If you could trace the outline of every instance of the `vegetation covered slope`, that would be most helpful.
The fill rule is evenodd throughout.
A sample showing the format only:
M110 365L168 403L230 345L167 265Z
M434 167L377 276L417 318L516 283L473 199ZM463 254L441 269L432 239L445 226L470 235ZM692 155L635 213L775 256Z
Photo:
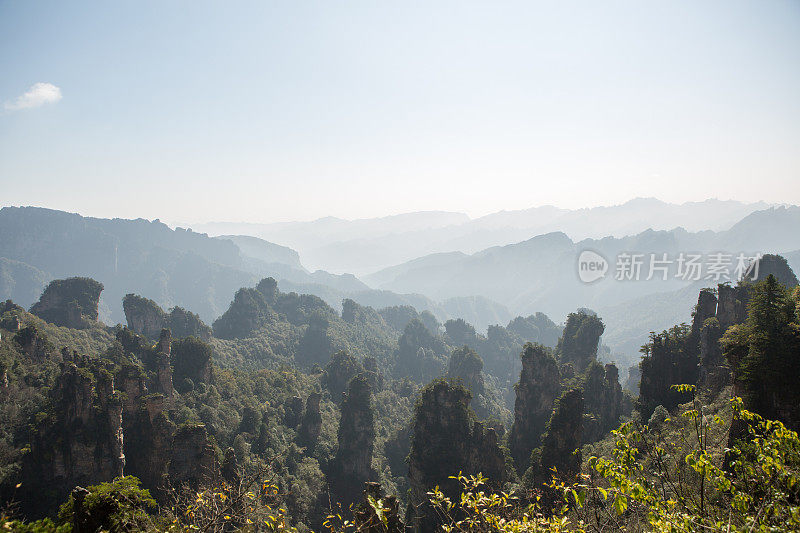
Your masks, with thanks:
M255 528L349 529L336 515L384 530L404 524L420 532L445 527L486 530L643 528L712 527L727 516L732 528L791 522L795 507L796 434L783 428L797 424L789 384L796 380L798 293L769 276L765 281L701 292L691 326L684 326L679 344L661 346L657 334L645 351L638 412L620 388L616 366L596 361L603 319L584 310L571 314L554 347L525 343L518 331L540 331L548 322L541 317L519 318L483 337L468 323L456 320L440 325L406 309L380 310L345 301L342 316L318 298L281 292L273 279L242 290L253 298L233 302L223 321L231 338L175 338L164 328L155 342L122 326L110 328L96 322L85 329L56 327L8 301L0 317L0 413L3 422L0 490L4 501L20 501L15 518L32 520L45 515L71 528L88 512L103 524L126 517L140 529L186 528L241 529L258 519ZM514 387L507 387L509 369L489 365L517 346L521 355ZM100 512L92 503L123 491L131 496L125 505ZM777 477L765 485L764 454L769 452ZM728 404L731 384L744 403ZM783 423L761 423L755 416L775 417ZM372 500L358 494L365 481ZM75 484L92 485L84 492L70 490ZM772 368L783 374L760 380ZM694 365L694 374L679 370Z

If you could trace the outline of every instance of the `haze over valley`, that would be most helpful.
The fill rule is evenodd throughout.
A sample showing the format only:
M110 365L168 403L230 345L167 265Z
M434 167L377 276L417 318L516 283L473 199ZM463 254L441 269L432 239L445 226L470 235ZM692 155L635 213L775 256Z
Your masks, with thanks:
M800 531L800 3L730 1L576 2L444 0L435 3L268 1L0 1L0 533L635 533Z
M587 284L578 278L577 259L582 250L593 250L612 261L619 253L664 254L674 258L681 252L746 254L773 253L784 255L794 269L800 256L800 208L713 200L675 206L652 199L635 199L619 206L572 211L563 210L550 221L538 214L553 208L535 208L519 213L500 213L473 221L466 216L447 213L413 213L390 217L349 221L328 218L270 226L211 223L173 229L157 221L85 218L75 214L32 208L4 208L0 213L0 228L10 237L0 243L3 275L1 298L32 306L49 280L77 275L92 277L105 285L99 312L107 323L125 322L121 298L131 291L153 300L165 309L178 306L195 311L208 324L219 318L238 289L271 275L282 290L318 295L340 313L344 298L378 309L398 304L433 313L439 321L462 318L484 334L490 325L505 325L515 317L543 313L558 322L577 308L590 308L607 321L603 342L611 350L607 357L629 366L638 358L638 350L650 333L670 326L690 308L698 290L720 281L712 279L686 280L675 277L627 282L614 279L613 271L600 282ZM419 250L434 250L401 263L356 276L359 264L379 261L384 250L395 250L404 243L407 255ZM307 269L303 253L287 245L300 242L318 254L327 249L334 263L354 270ZM210 236L199 231L213 229L223 232L239 229L249 234ZM644 228L651 212L662 229ZM560 219L571 234L584 238L571 238L566 231L555 230ZM515 235L525 240L504 245ZM261 237L276 236L275 243ZM654 298L661 304L652 309Z

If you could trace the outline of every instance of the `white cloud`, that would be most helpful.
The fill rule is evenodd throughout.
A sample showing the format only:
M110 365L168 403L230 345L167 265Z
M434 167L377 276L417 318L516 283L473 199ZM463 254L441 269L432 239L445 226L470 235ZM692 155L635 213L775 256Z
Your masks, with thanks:
M52 84L39 82L32 85L30 89L23 94L12 101L5 102L4 106L6 110L17 110L35 108L46 104L58 102L62 97L60 88Z

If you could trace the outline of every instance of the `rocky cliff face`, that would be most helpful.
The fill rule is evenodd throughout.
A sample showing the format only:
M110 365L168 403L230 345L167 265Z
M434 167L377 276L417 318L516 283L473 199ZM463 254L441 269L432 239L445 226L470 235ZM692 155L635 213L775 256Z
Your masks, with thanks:
M127 294L123 299L123 309L128 327L130 329L137 334L143 335L149 339L156 339L165 326L166 322L165 313L155 301L133 294Z
M173 396L172 360L171 362L172 339L171 332L167 329L161 330L158 343L153 346L144 336L136 334L128 328L119 328L116 333L116 339L120 344L125 354L138 360L142 365L147 377L146 390L152 393L159 393L169 398Z
M35 325L30 325L18 330L14 335L13 339L22 352L26 354L30 359L36 362L43 362L54 350L53 345L48 341L44 335L39 332Z
M698 384L704 389L709 391L714 397L723 388L731 382L731 369L723 356L720 341L724 332L715 316L705 321L699 335L700 371Z
M169 469L169 479L174 487L180 487L186 485L194 488L202 483L211 481L219 477L219 465L204 424L180 427L176 432L172 441Z
M321 431L322 423L322 419L320 409L321 394L313 391L307 398L305 410L298 430L297 439L299 445L305 447L313 447L317 442Z
M711 290L705 289L700 292L692 323L692 331L689 341L689 351L696 356L699 371L698 384L714 394L731 382L731 369L723 356L720 341L727 328L744 322L747 317L747 304L749 300L749 283L735 286L719 284L715 295Z
M99 360L80 357L76 360L61 363L60 375L52 392L47 417L38 422L31 444L31 451L25 459L23 467L23 490L27 492L23 502L36 502L37 506L25 510L32 513L45 509L50 511L67 496L74 486L108 481L123 474L125 459L123 453L122 404L107 364Z
M748 289L746 285L732 286L725 284L720 284L717 291L718 295L718 301L716 317L723 331L733 325L743 323L747 316Z
M126 475L133 475L140 479L143 487L149 489L158 500L165 501L169 484L168 469L176 427L168 418L166 398L160 394L150 394L140 398L134 410L128 415L126 410L124 429L125 435Z
M583 413L585 408L582 393L579 389L573 389L564 393L558 400L548 425L548 430L542 440L542 448L538 465L532 465L536 470L535 480L539 483L547 483L552 477L554 468L558 478L570 482L574 482L575 476L579 473L582 459L580 449L583 439Z
M156 381L153 388L155 392L160 393L169 398L173 396L174 392L173 385L171 359L171 332L167 329L162 329L160 336L155 360L156 374Z
M638 394L640 386L641 378L641 370L638 364L631 366L628 370L628 376L626 380L625 384L623 388L632 394Z
M338 450L332 462L328 476L332 491L338 501L346 508L356 501L356 496L366 481L375 480L377 475L372 466L372 460L375 437L375 424L372 403L372 390L367 375L363 373L354 377L350 382L342 404L340 423L338 433Z
M718 300L712 289L704 289L699 292L698 301L693 314L692 327L692 334L698 338L703 325L709 318L716 316L717 310Z
M90 278L82 278L77 277L52 281L45 289L38 302L31 307L30 312L55 325L77 329L85 329L98 320L98 307L100 294L104 288L102 284Z
M749 289L746 284L734 287L721 283L717 289L702 289L699 294L691 326L682 325L674 327L659 334L651 334L650 342L645 347L647 352L640 363L641 375L637 407L647 420L659 404L669 410L691 399L689 394L671 390L671 385L688 384L713 385L717 391L730 382L730 372L719 352L719 341L726 328L745 320Z
M509 447L517 469L521 473L527 470L531 451L540 445L540 437L544 432L552 411L553 405L560 392L560 378L558 364L549 349L543 346L528 343L521 356L523 366L516 389L514 421L509 437Z
M322 384L328 389L334 402L339 403L342 399L342 395L351 380L358 374L364 371L362 365L351 355L344 351L337 351L331 358L331 359L325 367L321 380Z
M604 331L604 324L596 314L584 311L568 314L565 327L556 349L561 364L571 364L577 373L582 373L591 361L596 360L599 340Z
M297 428L301 421L303 416L303 399L299 396L293 396L285 400L283 406L284 410L283 421L285 426L292 428Z
M483 372L483 362L479 355L473 350L466 346L455 350L450 357L447 376L449 379L460 380L464 385L473 395L473 399L480 395L485 395L485 386Z
M124 393L122 397L123 407L123 419L126 423L131 415L135 413L142 397L148 394L146 374L140 366L133 364L127 364L122 366L115 376L115 382L117 387L120 392Z
M499 445L497 434L476 421L474 413L469 409L470 393L463 387L440 379L425 387L415 408L413 437L409 459L409 505L406 515L407 522L414 531L427 532L436 531L438 526L436 514L429 506L427 492L437 485L455 502L460 492L459 482L448 478L462 472L467 476L481 472L490 479L493 486L501 486L506 481L505 458Z
M128 326L134 333L142 335L151 340L157 339L162 329L170 329L174 337L178 339L193 336L208 341L211 337L211 328L202 322L199 316L180 307L173 307L168 314L154 301L134 294L127 294L123 300L123 308Z
M583 443L590 443L598 441L609 431L618 427L623 410L623 394L619 379L618 370L616 366L612 364L601 365L595 361L588 367L583 388L586 412L589 416L584 419L583 438Z
M15 304L11 300L7 300L2 304L0 304L0 327L11 332L15 332L21 329L22 325L20 317L24 310L23 308Z
M123 398L123 416L124 450L126 459L125 474L137 477L141 482L143 487L149 489L156 498L163 501L168 483L166 476L172 437L175 431L174 425L169 421L166 413L165 396L159 393L149 394L146 373L140 365L126 364L118 371L115 379Z

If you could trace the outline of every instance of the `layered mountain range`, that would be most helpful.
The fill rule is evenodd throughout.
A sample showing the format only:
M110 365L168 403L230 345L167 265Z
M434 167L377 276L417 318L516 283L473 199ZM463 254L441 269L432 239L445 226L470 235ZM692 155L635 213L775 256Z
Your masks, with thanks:
M480 330L540 311L557 318L582 307L596 310L607 324L603 342L612 349L610 357L622 362L634 361L648 334L680 321L700 288L723 281L703 273L699 280L676 277L677 258L682 254L700 254L707 262L713 253L726 253L734 264L737 254L778 253L784 255L795 270L800 264L800 208L712 200L678 205L640 198L620 206L569 211L548 207L494 214L474 220L459 213L416 213L379 219L348 221L328 218L312 222L264 225L210 224L198 227L221 230L215 237L189 229L172 228L159 221L90 218L49 209L5 207L0 212L0 296L30 307L50 280L75 276L92 277L105 285L100 307L101 319L111 323L124 321L121 299L128 293L140 294L166 309L177 306L194 311L209 324L221 315L239 287L250 286L268 275L278 280L279 289L317 295L340 312L344 298L375 308L404 304L432 312L439 320L462 318ZM335 263L331 268L360 261L363 269L420 249L434 252L359 276L305 269L308 251L328 249L349 258L350 263ZM594 283L583 283L578 275L578 256L587 249L607 260L607 275ZM639 279L615 280L618 257L638 253L645 259ZM647 281L650 253L669 258L671 268L665 281L660 274ZM266 234L274 235L281 245L257 237ZM399 241L416 243L411 248L399 246ZM481 242L495 245L474 250ZM286 245L299 242L300 252ZM557 227L563 231L535 232ZM525 237L509 245L504 241Z
M648 229L667 230L682 227L690 232L706 230L719 231L727 229L747 215L771 206L763 202L748 203L714 200L673 204L650 198L638 198L620 205L578 209L565 209L549 206L498 212L476 218L460 213L435 211L410 213L371 219L346 220L328 216L313 221L263 224L220 222L180 224L211 235L234 234L250 235L288 246L299 251L306 266L338 273L348 272L360 276L432 253L460 251L471 254L490 247L517 243L538 235L559 231L578 241L589 238L622 237L639 233Z

